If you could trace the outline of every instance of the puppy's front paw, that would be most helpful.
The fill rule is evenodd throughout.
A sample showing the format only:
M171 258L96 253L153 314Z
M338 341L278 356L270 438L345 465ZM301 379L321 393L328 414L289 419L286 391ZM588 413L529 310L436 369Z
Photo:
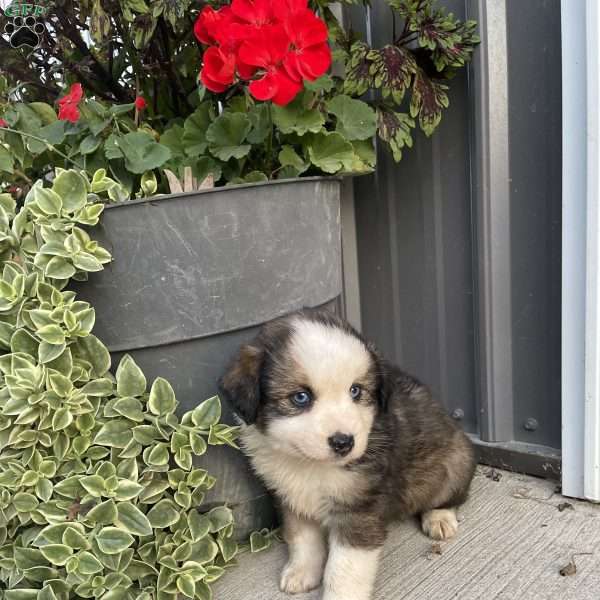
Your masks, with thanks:
M423 513L421 519L422 529L424 533L433 539L438 540L446 540L452 537L457 533L458 527L458 523L456 517L456 513L454 509L436 509Z
M280 581L280 587L281 591L291 594L303 593L317 588L321 582L323 570L321 564L303 564L291 561L284 567Z

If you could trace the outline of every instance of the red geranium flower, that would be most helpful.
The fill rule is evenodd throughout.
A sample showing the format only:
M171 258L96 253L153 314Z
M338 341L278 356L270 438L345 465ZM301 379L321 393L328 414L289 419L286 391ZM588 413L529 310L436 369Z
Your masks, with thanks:
M208 89L217 93L225 91L236 79L251 80L258 73L258 78L250 82L248 89L253 96L260 100L271 100L277 104L284 105L290 102L302 88L302 80L313 80L324 74L331 65L331 51L327 43L328 33L326 24L307 7L308 0L232 0L232 4L215 11L210 7L204 7L194 26L195 35L200 42L209 46L204 55L200 79Z
M8 127L8 124L5 120L0 118L0 127Z
M260 27L264 25L269 25L275 23L275 17L272 0L233 0L231 7L232 13L242 22Z
M137 96L135 99L134 103L135 107L138 111L142 111L146 108L147 104L145 100L142 96Z
M285 29L291 44L291 48L284 61L284 65L290 76L296 79L304 79L313 80L323 75L329 68L331 64L331 51L327 43L328 33L325 23L310 10L306 9L285 22Z
M233 14L230 7L226 6L216 11L209 6L206 6L199 15L194 26L194 33L197 39L203 44L210 45L217 42L223 43L223 38L227 31L229 25L233 20Z
M307 0L273 0L273 11L276 18L282 22L294 17L297 14L307 10Z
M223 92L233 83L235 72L236 63L234 54L227 54L217 47L210 46L204 54L204 64L199 77L206 88L214 92Z
M68 94L58 100L59 107L58 120L67 120L74 123L80 118L80 114L77 105L81 100L83 96L83 90L80 83L76 83L72 85Z
M239 51L239 56L244 63L258 67L265 71L261 78L251 82L248 89L257 100L270 100L279 105L286 105L293 99L302 88L301 82L292 78L284 68L283 62L289 47L289 38L281 25L264 26L257 35L243 43Z
M198 40L204 44L217 45L222 53L218 55L213 52L208 58L209 66L201 71L201 79L210 91L224 90L219 78L215 78L215 70L221 70L218 64L227 65L226 72L230 69L231 61L235 62L238 73L242 79L249 79L254 75L256 68L245 64L237 58L237 52L241 43L248 35L247 26L238 22L231 8L227 6L216 11L208 6L203 9L195 23L194 32ZM205 63L207 62L205 53Z

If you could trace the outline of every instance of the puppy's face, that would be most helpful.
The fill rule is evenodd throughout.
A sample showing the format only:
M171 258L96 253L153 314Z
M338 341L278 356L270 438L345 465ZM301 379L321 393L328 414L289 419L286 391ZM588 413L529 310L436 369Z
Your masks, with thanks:
M378 391L377 366L374 354L349 326L328 314L308 315L301 313L266 327L252 344L244 347L221 381L221 390L248 423L255 423L277 451L296 456L300 459L345 464L362 456L366 449L370 432L378 407Z

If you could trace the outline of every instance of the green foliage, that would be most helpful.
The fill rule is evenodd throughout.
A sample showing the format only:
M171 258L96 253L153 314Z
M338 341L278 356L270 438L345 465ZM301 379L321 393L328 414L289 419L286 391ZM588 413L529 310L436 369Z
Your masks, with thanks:
M387 0L392 14L393 40L376 49L343 29L326 0L311 3L327 23L335 62L334 72L345 76L326 75L305 85L305 89L287 106L256 102L243 87L234 86L221 95L189 83L199 70L197 46L191 40L190 2L125 0L109 10L105 0L94 0L70 11L58 9L72 25L67 39L72 41L89 20L96 59L104 53L103 37L112 37L120 52L108 61L112 72L118 62L123 76L109 90L97 80L98 62L88 57L95 67L82 78L86 95L80 104L81 118L75 123L60 121L50 103L19 101L34 98L27 84L11 88L7 78L0 76L0 116L9 126L0 129L0 190L12 188L24 196L35 180L47 177L52 166L85 170L90 178L101 168L117 183L106 189L112 202L128 196L146 197L159 193L191 191L206 187L299 176L369 172L375 167L374 135L390 148L395 160L400 160L403 148L412 146L412 131L417 123L427 137L435 131L448 104L448 82L470 58L478 40L473 21L462 21L438 6L435 0ZM167 61L166 72L148 82L149 56L162 51L156 65ZM140 114L131 101L134 75L149 104ZM70 278L69 268L59 259L50 266L58 273ZM180 55L164 44L181 49Z
M221 505L201 514L197 508L216 479L194 464L194 458L205 453L209 445L235 445L237 428L222 424L219 398L213 397L179 418L174 390L162 377L150 383L131 357L125 355L112 375L108 350L93 334L94 309L65 287L71 278L83 279L111 260L110 255L81 226L95 226L111 191L117 184L100 171L90 180L81 172L58 169L52 187L33 184L20 210L10 195L0 193L0 251L2 262L0 281L0 554L0 596L8 599L63 600L86 598L141 600L174 599L180 594L201 600L211 598L210 584L220 577L239 549L232 537L234 525L231 509ZM253 536L253 549L262 549L269 541Z
M146 98L151 116L160 115L168 119L193 111L197 75L201 58L192 30L192 24L202 5L188 0L86 0L82 2L42 2L48 9L44 19L51 34L42 36L41 44L31 52L24 52L22 48L12 48L7 38L0 38L0 54L2 58L2 69L8 80L8 87L24 101L41 100L51 105L61 93L61 88L74 81L83 83L88 95L112 103L132 103L136 95L142 94Z
M457 68L463 67L470 58L479 38L475 33L476 25L474 21L463 22L436 5L435 0L387 0L393 12L393 19L399 18L404 27L399 37L380 49L371 49L365 42L348 40L345 55L345 77L343 88L346 94L361 96L371 89L380 90L383 101L379 105L378 132L380 139L390 144L395 160L401 160L400 149L410 137L405 134L405 127L415 127L412 119L402 119L402 127L392 124L390 115L402 110L402 104L406 94L410 90L410 114L413 119L417 119L422 130L427 136L431 135L441 120L443 109L448 107L447 86L443 82L453 77Z

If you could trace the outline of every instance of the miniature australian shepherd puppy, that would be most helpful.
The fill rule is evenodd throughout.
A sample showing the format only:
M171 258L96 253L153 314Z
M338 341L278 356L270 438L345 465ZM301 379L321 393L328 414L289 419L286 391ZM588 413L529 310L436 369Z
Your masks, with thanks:
M347 322L328 312L305 309L266 324L253 341L241 348L220 381L220 391L244 422L241 434L242 445L257 473L276 497L281 508L284 536L289 546L289 560L281 575L280 588L287 593L307 592L323 583L323 600L368 600L371 596L380 554L390 522L417 514L424 533L436 540L446 540L457 532L456 507L465 501L475 465L471 442L419 381L382 360L373 348Z

